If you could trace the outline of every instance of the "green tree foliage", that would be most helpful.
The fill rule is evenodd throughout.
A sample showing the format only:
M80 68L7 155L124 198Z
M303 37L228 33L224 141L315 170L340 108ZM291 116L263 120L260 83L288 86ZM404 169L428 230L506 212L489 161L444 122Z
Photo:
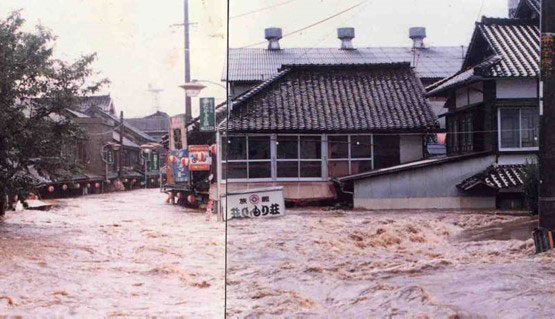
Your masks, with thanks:
M61 170L70 170L71 161L64 160L62 146L72 144L83 135L78 126L67 117L67 110L75 107L78 97L92 93L105 84L108 80L90 81L93 71L90 66L95 59L95 54L84 56L73 63L66 63L53 57L53 46L56 38L48 30L38 25L32 34L22 30L25 21L19 12L14 12L4 20L0 20L0 216L4 213L6 195L15 195L24 196L35 184L28 169L35 170L42 174L54 175Z

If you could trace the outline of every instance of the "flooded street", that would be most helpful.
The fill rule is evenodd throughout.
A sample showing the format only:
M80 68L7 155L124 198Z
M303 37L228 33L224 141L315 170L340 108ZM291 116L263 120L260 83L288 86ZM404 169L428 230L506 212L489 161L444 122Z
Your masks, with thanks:
M414 213L331 212L290 210L287 217L261 220L230 220L228 226L228 318L496 318L554 318L555 282L554 258L551 253L535 255L530 232L537 222L529 217L517 217L477 214L433 213L420 212Z
M79 318L144 318L153 316L179 318L223 318L224 309L224 224L214 221L206 222L204 214L188 211L181 207L164 204L165 196L155 189L96 195L60 200L57 207L47 211L9 212L0 227L0 317L20 315L24 318L50 317Z

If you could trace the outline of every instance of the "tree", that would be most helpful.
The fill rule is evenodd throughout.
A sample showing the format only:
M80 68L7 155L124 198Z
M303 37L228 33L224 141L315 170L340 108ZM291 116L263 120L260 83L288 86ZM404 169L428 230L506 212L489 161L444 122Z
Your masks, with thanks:
M0 20L0 216L4 214L7 196L18 196L22 199L33 188L34 180L30 171L32 169L40 174L54 176L62 169L71 170L72 161L65 161L63 157L63 145L70 145L82 136L82 130L66 116L69 109L75 108L79 97L94 92L107 83L107 80L91 81L93 71L89 65L97 58L95 54L83 56L73 63L66 63L53 57L53 47L55 38L50 31L38 25L33 33L21 31L25 21L21 16L20 11L12 12L5 20Z

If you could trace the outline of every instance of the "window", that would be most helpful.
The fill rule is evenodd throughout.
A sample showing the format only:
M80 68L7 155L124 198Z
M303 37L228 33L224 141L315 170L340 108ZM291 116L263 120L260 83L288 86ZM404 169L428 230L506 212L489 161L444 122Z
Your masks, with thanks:
M277 155L276 164L276 177L280 179L318 178L322 178L322 156L321 152L322 144L321 136L297 136L277 135L276 146Z
M372 154L372 135L330 135L328 138L328 175L331 177L338 177L365 172L373 169Z
M270 136L232 136L223 142L223 178L236 179L270 179L272 176L271 171L271 141Z
M448 133L448 150L450 153L454 153L470 151L474 151L474 134L473 113L460 113L450 116L448 119L447 125Z
M534 150L538 148L539 113L537 108L500 108L498 116L499 132L499 150Z

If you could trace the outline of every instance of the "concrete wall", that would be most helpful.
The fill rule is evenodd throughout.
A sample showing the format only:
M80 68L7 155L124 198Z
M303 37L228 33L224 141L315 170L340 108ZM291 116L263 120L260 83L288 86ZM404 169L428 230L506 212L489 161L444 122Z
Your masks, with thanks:
M504 80L496 80L496 98L537 98L537 80L533 79L506 79Z
M495 162L495 156L491 155L476 158L472 158L425 167L412 169L375 177L363 179L354 182L354 206L358 208L371 209L435 209L482 208L495 208L495 197L470 197L456 189L457 184L479 172L484 170Z
M400 162L405 163L419 160L423 158L423 140L422 136L416 135L417 136L408 135L406 136L400 136Z
M478 103L484 101L483 90L483 82L479 82L457 90L456 93L456 107L458 108L463 107L467 105Z

